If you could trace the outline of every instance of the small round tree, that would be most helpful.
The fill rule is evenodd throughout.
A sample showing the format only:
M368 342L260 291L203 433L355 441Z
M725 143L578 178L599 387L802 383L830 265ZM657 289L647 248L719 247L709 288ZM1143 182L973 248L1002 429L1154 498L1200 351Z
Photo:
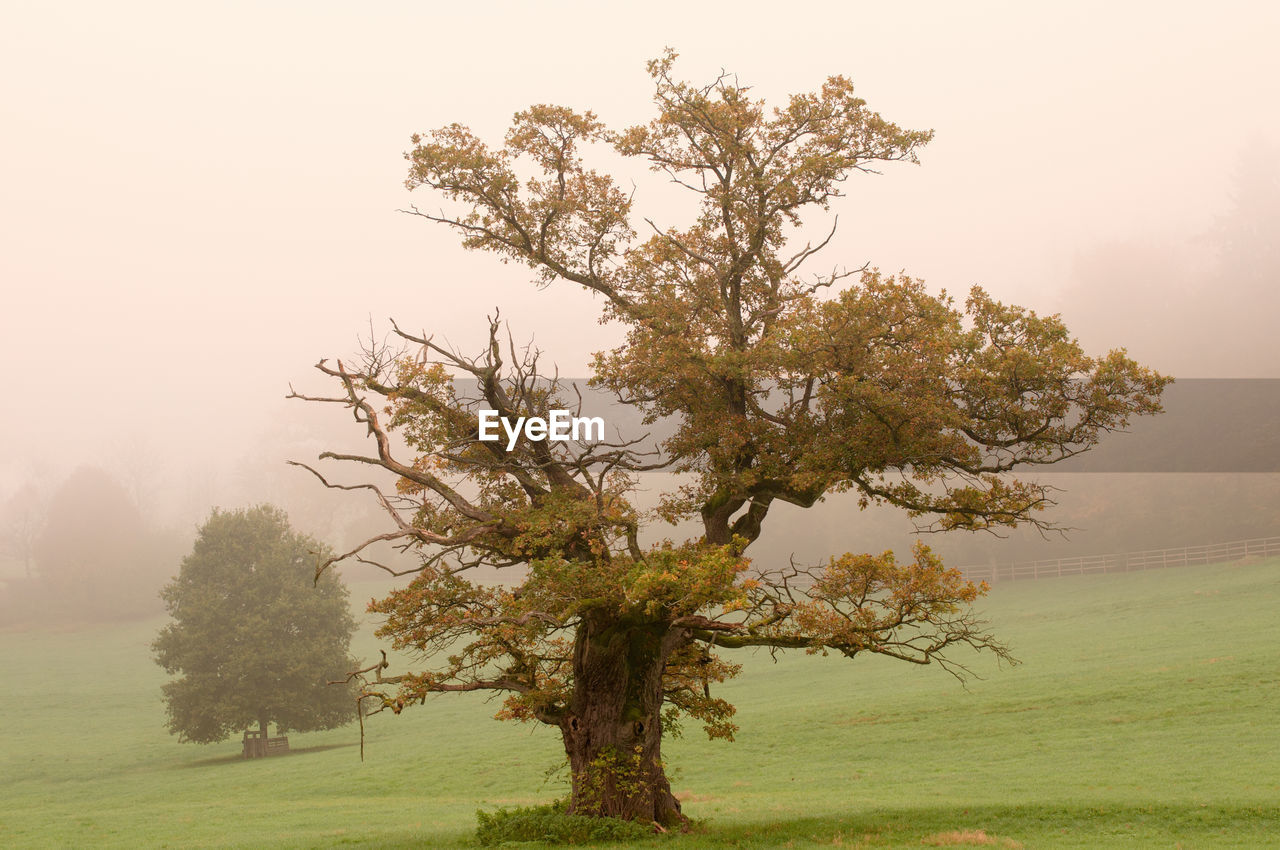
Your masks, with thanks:
M315 581L315 562L332 555L321 543L292 529L284 512L272 505L234 511L215 510L202 528L178 575L161 593L174 622L163 627L153 644L157 663L180 677L163 686L170 730L184 742L209 743L225 740L234 732L256 724L265 737L270 721L282 732L337 728L356 718L353 689L327 684L353 667L348 648L355 627L345 585L329 571Z

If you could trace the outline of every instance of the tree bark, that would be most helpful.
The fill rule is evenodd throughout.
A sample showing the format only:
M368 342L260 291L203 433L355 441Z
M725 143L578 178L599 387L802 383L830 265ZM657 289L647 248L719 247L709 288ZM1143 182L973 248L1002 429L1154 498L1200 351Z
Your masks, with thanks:
M663 677L670 654L689 638L685 630L673 630L668 623L633 623L595 614L587 616L577 632L574 655L574 689L568 712L559 723L572 774L570 812L671 825L681 824L686 820L666 778L661 757Z

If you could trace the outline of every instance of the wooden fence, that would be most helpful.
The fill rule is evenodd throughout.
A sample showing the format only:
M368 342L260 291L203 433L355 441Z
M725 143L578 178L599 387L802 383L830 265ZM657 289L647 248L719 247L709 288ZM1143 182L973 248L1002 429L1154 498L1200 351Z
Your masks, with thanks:
M265 737L259 730L246 730L243 739L243 758L257 758L283 754L289 752L289 745L287 736L271 737Z
M1018 562L1001 565L996 564L963 566L959 568L967 580L975 581L1000 582L1072 575L1126 572L1181 566L1231 562L1280 556L1280 536L1238 541L1154 550Z

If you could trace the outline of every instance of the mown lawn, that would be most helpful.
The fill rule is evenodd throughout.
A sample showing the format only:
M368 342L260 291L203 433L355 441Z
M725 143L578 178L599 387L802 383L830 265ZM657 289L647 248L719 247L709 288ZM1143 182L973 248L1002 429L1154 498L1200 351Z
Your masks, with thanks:
M982 658L974 666L985 678L964 689L942 671L873 659L748 655L743 675L720 691L739 706L737 743L708 742L696 726L665 747L686 812L700 821L694 834L656 839L670 848L1012 846L1033 848L1280 847L1280 561L1004 584L981 605L1024 664L1000 670ZM206 747L179 744L165 732L159 688L165 676L148 654L159 621L56 632L0 632L0 846L287 846L451 847L473 845L474 810L550 800L563 789L558 742L548 730L491 721L496 706L474 696L442 697L402 715L371 718L362 764L356 728L290 737L297 752L287 757L243 762L237 741ZM358 652L372 656L376 642L362 633Z

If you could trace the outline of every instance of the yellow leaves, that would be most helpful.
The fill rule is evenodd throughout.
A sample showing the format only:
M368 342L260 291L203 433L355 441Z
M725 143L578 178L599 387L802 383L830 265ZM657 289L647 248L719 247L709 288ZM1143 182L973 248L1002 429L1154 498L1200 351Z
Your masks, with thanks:
M676 548L668 544L656 548L647 553L644 561L633 565L624 580L626 604L650 616L675 617L696 612L708 606L729 604L742 598L742 589L735 584L737 576L745 566L743 559L735 555L732 546L710 546L691 544Z
M514 152L528 155L544 169L550 172L568 169L570 165L577 162L577 147L580 140L591 140L599 136L604 127L590 111L580 114L564 107L540 104L516 114L511 128L506 135L506 147Z
M863 650L911 656L923 651L935 638L918 643L922 635L936 635L943 643L960 637L971 624L965 616L955 616L960 605L971 603L987 589L967 582L957 570L947 569L925 544L917 543L913 548L914 562L900 565L891 551L876 555L847 553L831 560L805 598L797 604L791 616L794 632L805 636L814 651L829 646L850 654Z
M741 665L727 662L712 649L696 644L687 644L674 653L668 662L663 681L668 707L664 711L662 720L664 732L677 733L680 715L684 714L702 722L709 739L733 740L737 727L731 720L737 709L726 700L710 696L710 685L723 682L741 673Z
M512 551L519 553L534 553L569 552L583 542L599 558L605 553L598 536L610 525L593 502L564 491L554 491L542 497L536 504L519 505L505 512L504 517L509 525L519 529L520 533L511 543ZM624 510L617 499L610 509L616 512Z
M890 552L833 557L809 588L748 576L744 553L777 502L808 507L828 492L857 488L860 504L890 503L949 528L980 529L1029 521L1046 504L1045 490L998 475L1017 463L1043 463L1094 443L1100 430L1156 410L1165 379L1118 353L1089 359L1058 318L1002 304L975 287L962 309L915 278L868 270L830 298L817 293L843 275L812 276L791 236L807 210L824 210L854 171L873 161L914 161L933 133L905 130L874 114L841 76L770 111L728 74L703 87L673 79L674 51L650 62L657 114L652 122L612 133L593 114L540 103L516 115L501 147L490 148L457 123L413 139L408 186L432 190L461 209L417 214L457 230L464 245L534 267L544 281L563 280L604 295L603 319L623 322L626 343L595 357L593 384L636 402L649 424L668 416L677 426L662 448L686 482L658 503L657 519L701 521L704 538L733 544L634 547L640 517L625 498L634 482L603 479L589 495L577 485L614 461L599 455L554 466L523 448L497 458L475 441L475 410L457 397L445 367L404 356L389 365L396 385L380 388L372 375L362 387L384 395L390 424L417 455L411 466L423 477L450 478L450 488L399 479L396 492L417 502L416 527L469 536L457 557L483 565L529 565L519 589L476 586L436 566L373 607L388 618L381 634L440 663L435 679L412 680L411 692L500 672L538 685L506 701L498 716L526 720L571 686L571 673L545 659L573 655L553 642L589 618L659 630L678 618L736 613L714 625L724 640L846 652L874 651L925 662L952 642L996 648L961 608L984 593L919 545L905 564ZM630 194L582 162L591 143L644 159L697 195L696 217L635 241ZM703 719L713 735L732 736L731 705L706 697L706 683L726 674L718 661L686 656L670 670L680 709ZM537 384L536 375L508 363L507 386ZM541 660L537 671L521 665L531 653Z

